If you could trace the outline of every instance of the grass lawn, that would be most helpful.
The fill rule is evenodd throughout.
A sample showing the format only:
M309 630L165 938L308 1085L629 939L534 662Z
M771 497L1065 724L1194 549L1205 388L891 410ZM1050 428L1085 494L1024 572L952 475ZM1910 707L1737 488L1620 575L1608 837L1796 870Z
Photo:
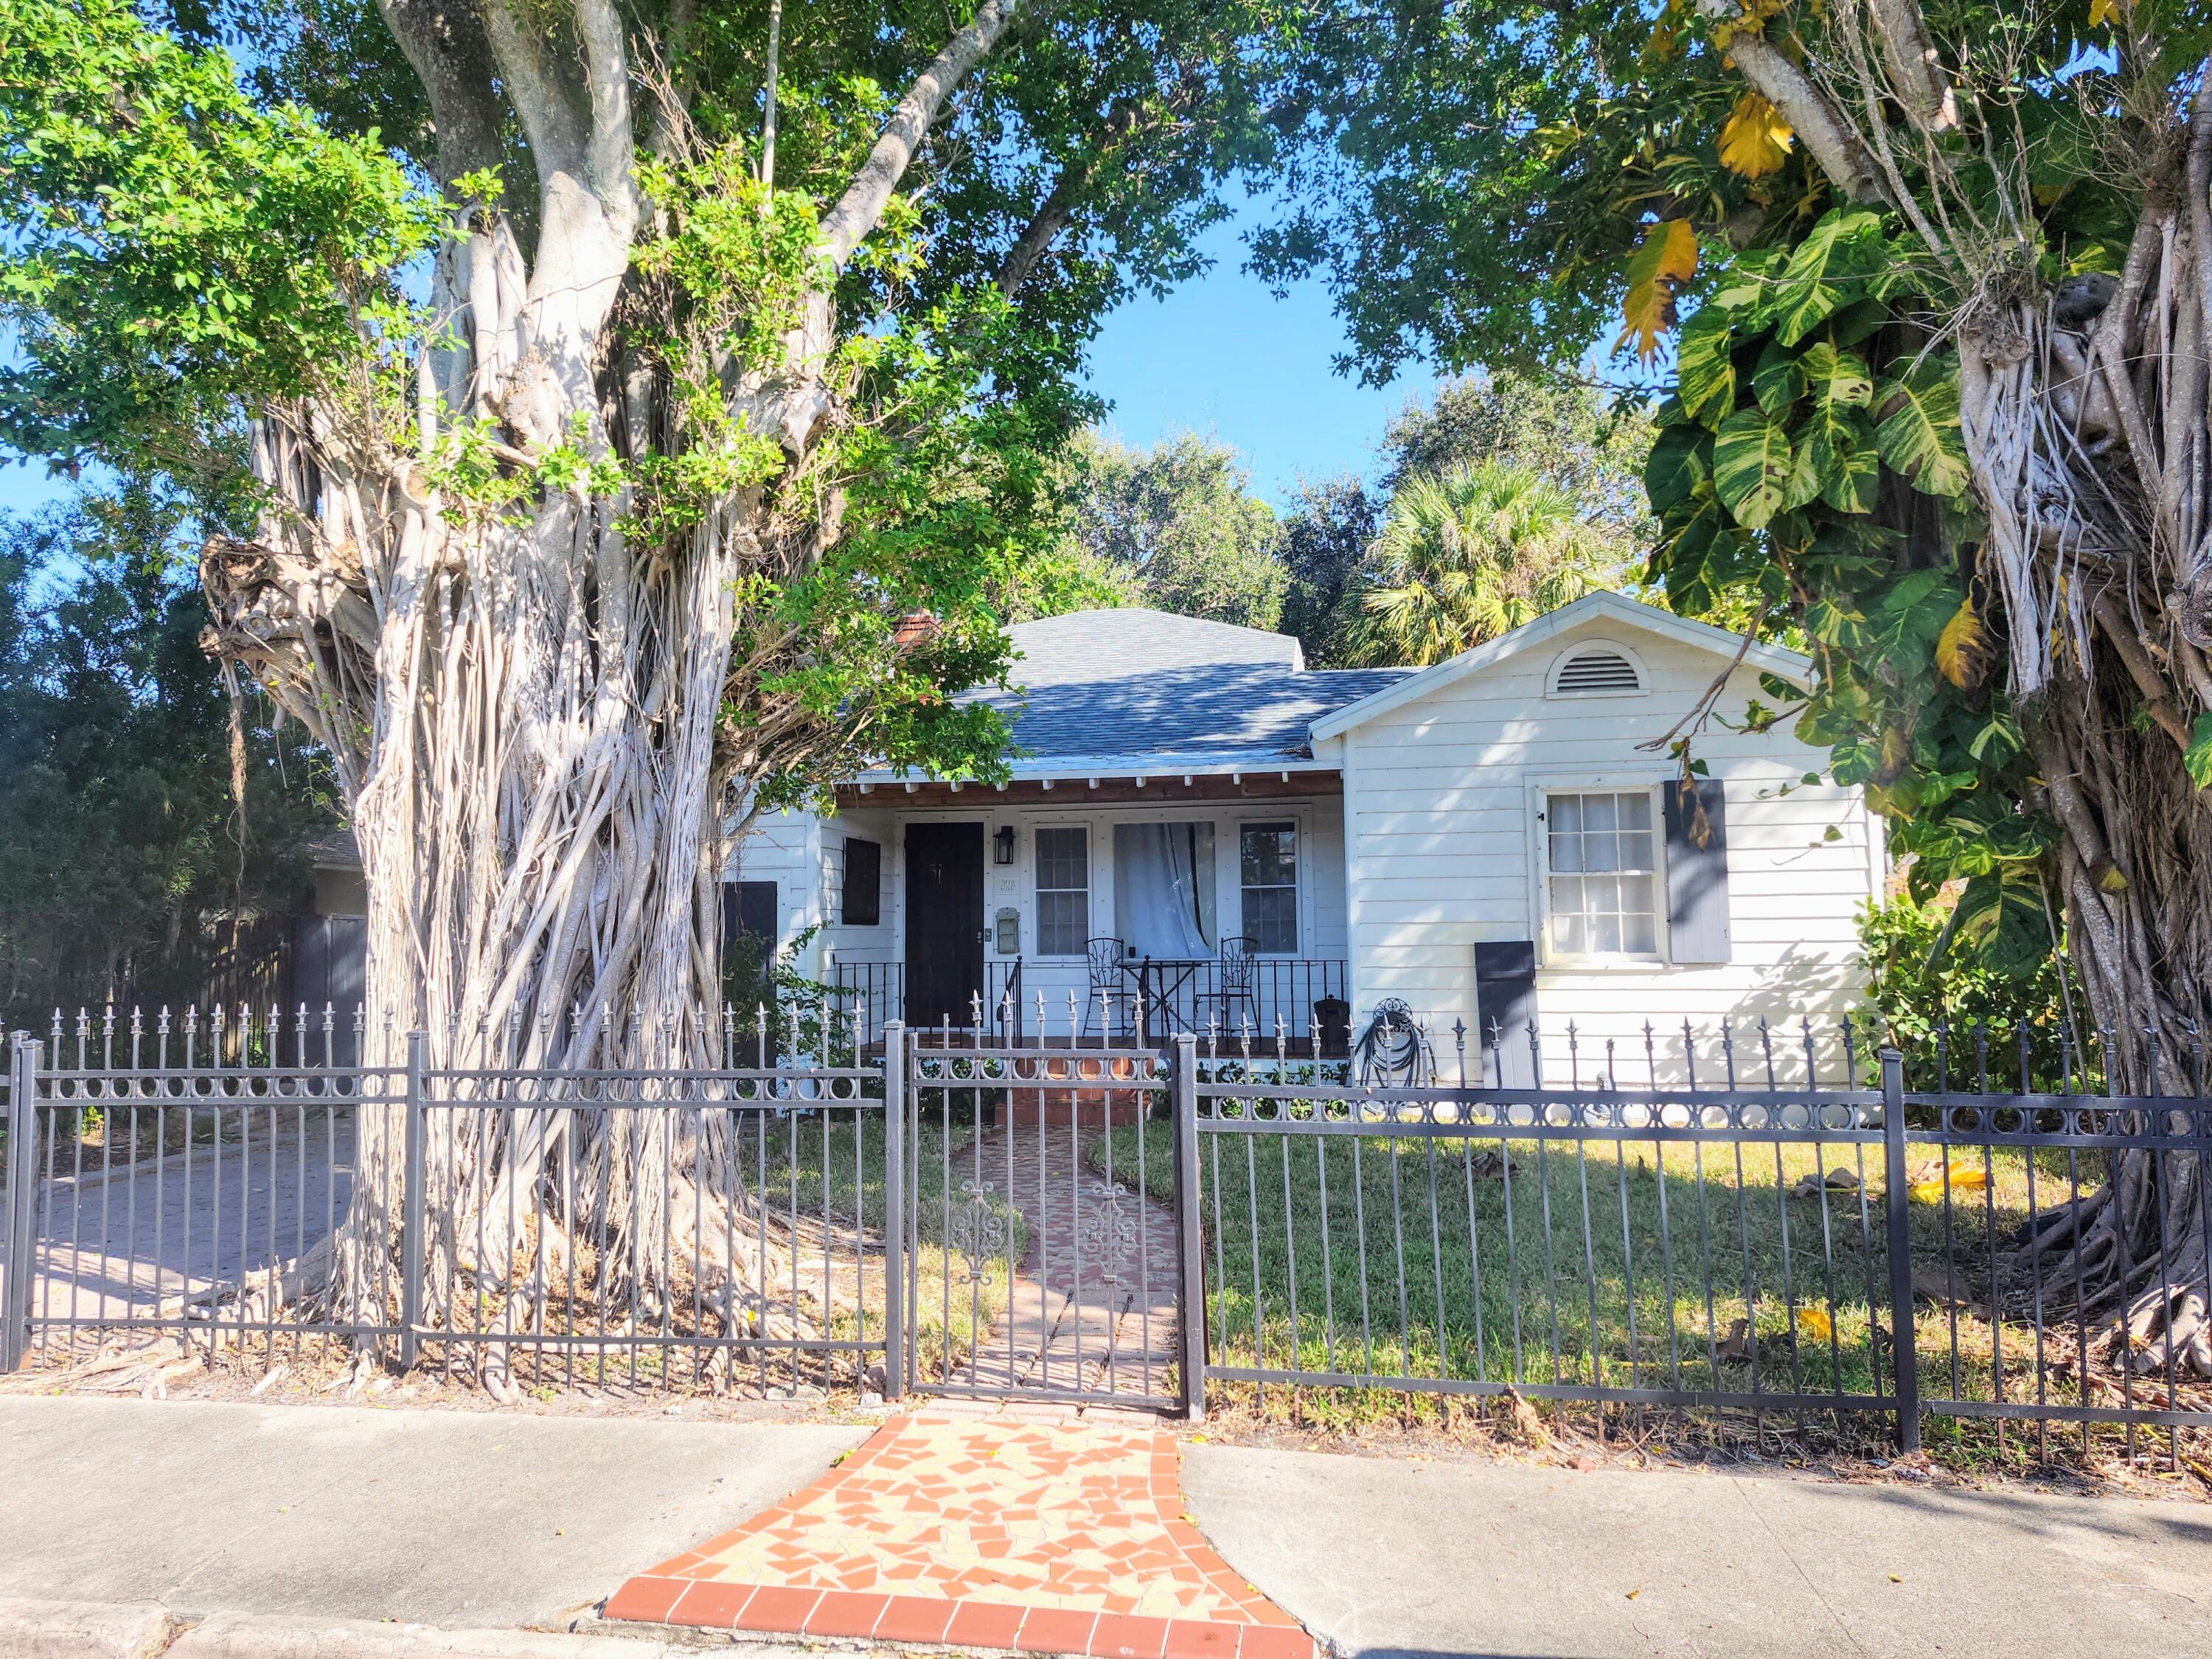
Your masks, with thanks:
M820 1285L824 1270L821 1220L828 1216L830 1283L858 1303L832 1318L832 1336L881 1340L885 1328L884 1229L888 1201L884 1123L880 1114L864 1115L857 1129L849 1110L787 1119L767 1135L765 1166L750 1142L744 1175L749 1190L765 1193L772 1220L796 1217L801 1288ZM1020 1210L994 1193L970 1198L956 1181L948 1194L927 1173L944 1169L975 1131L955 1115L951 1123L924 1121L911 1155L925 1175L915 1194L917 1245L915 1314L920 1376L933 1379L963 1364L1007 1306L1012 1275L1027 1247L1026 1221Z
M1200 1142L1211 1350L1215 1364L1414 1379L1836 1396L1869 1404L1891 1390L1882 1148L1840 1144L1573 1142L1201 1133ZM1950 1303L1921 1302L1915 1332L1923 1397L1995 1398L2069 1403L2082 1397L2071 1332L2046 1332L2039 1397L2033 1327L1991 1324L1984 1311L1993 1249L2027 1217L2029 1164L2019 1152L1954 1154L1952 1203L1944 1205L1938 1149L1911 1153L1914 1267L1939 1285L1946 1254L1960 1265ZM1297 1407L1305 1420L1350 1423L1439 1408L1391 1388L1300 1389ZM1164 1200L1173 1190L1171 1127L1156 1122L1113 1131L1116 1167L1133 1168L1135 1136L1146 1135L1149 1186ZM1995 1425L1929 1416L1927 1441L1996 1454ZM2069 1192L2064 1153L2039 1162L2035 1199L2045 1209ZM1892 1432L1887 1412L1836 1413L1844 1438L1880 1442ZM2006 1457L2038 1439L2033 1426L2012 1425ZM1840 1170L1860 1185L1824 1188L1818 1177ZM2085 1159L2079 1177L2086 1191L2098 1176Z

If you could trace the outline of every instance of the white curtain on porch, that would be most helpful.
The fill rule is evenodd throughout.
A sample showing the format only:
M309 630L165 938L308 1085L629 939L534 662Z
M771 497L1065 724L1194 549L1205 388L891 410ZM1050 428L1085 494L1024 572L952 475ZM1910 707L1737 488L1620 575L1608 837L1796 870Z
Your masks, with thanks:
M1214 832L1211 823L1118 824L1115 829L1115 889L1117 936L1140 957L1196 958L1213 956L1217 934L1214 921Z

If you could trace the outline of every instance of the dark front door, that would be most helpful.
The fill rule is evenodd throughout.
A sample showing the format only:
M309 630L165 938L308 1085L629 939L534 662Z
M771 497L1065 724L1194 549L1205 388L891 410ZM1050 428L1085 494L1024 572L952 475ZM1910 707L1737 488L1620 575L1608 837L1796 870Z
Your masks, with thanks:
M984 828L979 823L909 825L905 831L907 1019L914 1025L972 1024L971 1000L984 989Z

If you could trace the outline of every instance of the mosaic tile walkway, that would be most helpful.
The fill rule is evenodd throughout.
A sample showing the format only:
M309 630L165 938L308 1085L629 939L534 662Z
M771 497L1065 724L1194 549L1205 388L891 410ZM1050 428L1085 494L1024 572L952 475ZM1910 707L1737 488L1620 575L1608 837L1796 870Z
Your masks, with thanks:
M924 1417L895 1419L815 1484L726 1533L628 1581L606 1604L609 1620L1135 1659L1315 1659L1315 1644L1296 1621L1231 1571L1183 1515L1173 1437L1156 1431L1066 1423L1032 1424Z

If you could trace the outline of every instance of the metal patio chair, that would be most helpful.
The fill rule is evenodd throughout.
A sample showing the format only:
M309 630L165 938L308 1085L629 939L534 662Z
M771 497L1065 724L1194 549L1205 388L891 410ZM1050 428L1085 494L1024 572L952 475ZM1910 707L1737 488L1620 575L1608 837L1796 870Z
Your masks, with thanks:
M1094 1016L1101 1020L1104 1029L1102 1035L1109 1039L1115 1036L1115 1023L1117 1014L1121 1021L1120 1035L1127 1038L1135 1028L1137 994L1127 977L1124 942L1115 937L1095 937L1087 941L1088 991L1082 1030L1088 1036Z
M1224 936L1218 945L1215 988L1197 994L1194 1000L1196 1027L1202 1032L1213 1031L1219 1040L1234 1042L1248 1032L1259 1037L1256 994L1256 961L1253 939L1246 935ZM1218 1018L1218 1025L1209 1025L1209 1016Z

